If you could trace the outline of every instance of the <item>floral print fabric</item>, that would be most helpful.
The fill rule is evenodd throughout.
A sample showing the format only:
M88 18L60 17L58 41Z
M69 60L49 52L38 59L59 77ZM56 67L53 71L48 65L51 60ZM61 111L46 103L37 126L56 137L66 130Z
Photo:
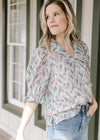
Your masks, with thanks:
M50 45L52 51L57 54L58 58L57 59L52 56L47 50L46 47L38 48L32 53L26 72L26 79L28 87L28 92L26 98L25 96L25 101L32 101L37 102L41 104L44 103L46 107L46 112L45 117L47 125L52 125L52 119L54 119L56 123L58 123L63 120L74 116L80 111L81 105L85 105L87 102L91 103L92 101L92 96L91 91L92 89L90 77L90 61L88 48L86 44L81 41L82 47L77 46L75 42L73 40L73 45L75 53L73 58L54 40L53 39Z

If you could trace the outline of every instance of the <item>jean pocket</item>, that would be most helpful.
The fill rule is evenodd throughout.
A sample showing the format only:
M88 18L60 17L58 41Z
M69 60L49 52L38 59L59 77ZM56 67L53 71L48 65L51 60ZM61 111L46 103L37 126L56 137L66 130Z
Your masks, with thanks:
M91 119L92 116L90 115L88 116L86 117L90 119Z
M90 107L90 106L89 102L86 106L86 113L87 113Z
M92 116L91 115L87 116L86 114L86 124L89 124L90 121Z

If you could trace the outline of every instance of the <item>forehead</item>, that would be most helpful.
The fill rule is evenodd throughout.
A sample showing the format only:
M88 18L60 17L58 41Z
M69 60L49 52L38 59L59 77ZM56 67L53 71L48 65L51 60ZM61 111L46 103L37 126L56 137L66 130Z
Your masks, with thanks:
M52 3L46 7L46 15L52 13L56 11L63 12L63 11L59 5L55 3Z

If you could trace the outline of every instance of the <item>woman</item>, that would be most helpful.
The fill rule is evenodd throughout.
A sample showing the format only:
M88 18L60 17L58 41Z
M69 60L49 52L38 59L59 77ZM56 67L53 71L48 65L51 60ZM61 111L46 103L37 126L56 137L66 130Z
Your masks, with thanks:
M28 86L28 94L25 100L25 105L20 125L17 133L16 140L24 140L23 134L25 128L33 113L34 113L38 103L44 103L46 107L46 112L45 116L46 122L47 140L88 140L88 125L92 115L94 114L97 108L97 103L93 95L92 90L90 76L90 61L89 56L88 49L87 45L78 39L76 22L76 18L74 12L70 3L68 0L47 0L43 5L40 13L41 27L43 31L43 35L39 43L39 47L33 52L28 65L26 73L26 78Z

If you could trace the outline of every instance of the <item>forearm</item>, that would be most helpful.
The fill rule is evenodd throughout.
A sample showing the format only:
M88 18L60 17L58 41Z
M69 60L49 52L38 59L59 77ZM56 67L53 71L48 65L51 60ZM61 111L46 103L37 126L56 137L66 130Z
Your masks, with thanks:
M18 131L19 134L19 132L24 133L24 130L31 117L35 111L38 104L39 103L31 102L26 102L24 108L23 112L22 117Z
M95 112L97 110L98 106L97 102L93 94L93 91L92 94L92 101L89 109L87 113L87 116L91 115L92 116Z
M93 91L92 94L92 104L96 103L97 104L96 100L93 94Z

